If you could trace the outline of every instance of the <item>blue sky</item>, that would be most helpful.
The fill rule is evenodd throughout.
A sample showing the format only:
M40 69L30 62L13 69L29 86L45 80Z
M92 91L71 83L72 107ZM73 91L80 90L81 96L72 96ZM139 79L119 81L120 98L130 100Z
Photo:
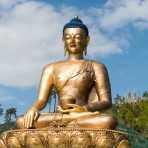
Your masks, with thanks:
M15 106L20 114L24 113L31 105L37 97L37 90L42 69L47 63L53 62L65 58L63 53L63 44L61 40L62 30L63 25L76 15L79 15L80 17L89 28L91 40L88 49L88 58L94 59L103 63L107 66L110 76L113 98L116 94L127 95L128 91L136 92L138 95L142 95L143 91L148 90L148 68L147 70L148 62L148 16L148 1L144 0L130 0L132 1L124 0L85 0L84 2L77 0L33 0L0 0L0 52L1 50L0 61L0 103L5 108Z

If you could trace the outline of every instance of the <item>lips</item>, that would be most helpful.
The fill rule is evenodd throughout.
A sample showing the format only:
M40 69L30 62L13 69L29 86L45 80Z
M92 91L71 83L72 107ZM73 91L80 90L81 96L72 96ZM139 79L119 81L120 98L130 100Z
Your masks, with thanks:
M70 44L71 49L72 48L75 48L77 46L74 44Z

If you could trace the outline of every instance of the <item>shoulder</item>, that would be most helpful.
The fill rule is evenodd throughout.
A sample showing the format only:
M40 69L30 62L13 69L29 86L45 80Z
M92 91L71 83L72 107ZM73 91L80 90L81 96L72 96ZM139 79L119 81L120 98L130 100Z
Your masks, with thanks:
M92 65L95 73L97 74L101 74L102 72L102 74L107 73L107 69L105 65L106 64L100 63L102 62L97 62L93 60L91 60Z
M42 72L43 70L43 74L48 74L53 73L54 69L54 63L49 63L51 64L47 64L44 66Z
M48 73L53 73L55 69L56 69L66 61L55 61L57 62L53 62L48 64L44 66L43 71L43 72Z
M100 62L96 62L95 60L91 60L91 62L94 68L100 69L101 70L106 69L106 68L105 64L104 64Z

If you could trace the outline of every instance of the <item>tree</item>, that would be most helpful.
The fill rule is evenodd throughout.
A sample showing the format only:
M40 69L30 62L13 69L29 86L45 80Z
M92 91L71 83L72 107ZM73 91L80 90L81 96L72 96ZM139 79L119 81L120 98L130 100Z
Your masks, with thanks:
M12 116L14 116L15 119L16 117L16 108L12 107L13 108L8 108L5 113L5 120L6 122L10 122L12 120Z
M128 98L131 98L132 96L132 94L129 90L128 94Z
M140 132L143 136L148 138L148 122L147 118L148 112L148 99L142 99L135 102L121 102L118 104L116 104L117 112L118 121L123 123L130 128L134 128L136 131Z
M117 104L121 101L121 97L118 93L114 99L116 105Z
M0 116L3 115L3 109L1 103L0 106Z
M148 97L148 91L144 91L143 95L141 96L145 97Z

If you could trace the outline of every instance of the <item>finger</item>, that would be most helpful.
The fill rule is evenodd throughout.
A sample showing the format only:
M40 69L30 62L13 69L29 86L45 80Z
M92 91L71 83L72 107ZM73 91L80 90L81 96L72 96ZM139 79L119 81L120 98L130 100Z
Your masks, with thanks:
M28 128L32 127L31 126L32 120L33 120L32 115L33 114L31 114L28 119Z
M59 107L57 107L57 111L59 111L60 113L61 109L60 107Z
M57 109L57 112L62 113L63 111L64 110Z
M27 128L30 128L30 123L31 115L29 114L27 122Z
M75 104L68 104L65 106L70 107L79 107L79 105Z
M68 108L67 110L60 110L61 113L67 113L68 112Z
M59 106L57 106L57 110L63 109Z
M72 109L65 109L67 110L63 110L62 113L68 113L74 110Z
M39 113L35 112L34 120L36 120L38 116L38 114Z
M101 113L98 111L97 111L93 113L96 114L96 115Z
M27 115L26 126L26 128L29 128L29 124L28 126L30 115Z
M26 126L26 113L24 116L24 123L23 124L25 128Z
M28 118L28 114L26 114L25 121L25 128L27 128Z
M64 111L62 107L60 106L58 106L57 111L63 113Z
M31 128L34 120L33 121L33 116L30 116L29 124L29 128Z
M28 114L26 112L25 119L25 128L27 128L28 116Z
M76 108L73 108L68 110L71 110L68 112L76 112Z
M36 112L35 117L34 121L35 119L36 121L39 116L39 112Z

